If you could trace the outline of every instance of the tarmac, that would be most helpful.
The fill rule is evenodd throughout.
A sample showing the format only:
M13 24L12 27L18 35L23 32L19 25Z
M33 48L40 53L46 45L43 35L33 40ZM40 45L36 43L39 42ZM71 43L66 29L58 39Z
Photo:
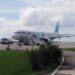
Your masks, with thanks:
M39 46L29 46L21 45L23 46L18 46L17 43L12 44L10 45L10 49L15 50L25 50L29 49L29 51L32 47L37 48ZM57 46L58 44L60 48L75 48L75 42L63 42L61 43L60 41L59 43L55 43ZM8 45L4 45L0 44L0 50L6 50L7 46Z
M9 46L11 50L27 50L28 49L29 50L34 47L35 48L39 47L37 46L26 46L24 45L20 46L15 43L14 44L10 44L10 46ZM0 50L6 50L6 49L8 45L5 44L5 45L0 44Z
M64 51L64 53L63 53L65 58L65 62L64 63L61 67L57 72L55 75L75 75L75 52L68 51Z

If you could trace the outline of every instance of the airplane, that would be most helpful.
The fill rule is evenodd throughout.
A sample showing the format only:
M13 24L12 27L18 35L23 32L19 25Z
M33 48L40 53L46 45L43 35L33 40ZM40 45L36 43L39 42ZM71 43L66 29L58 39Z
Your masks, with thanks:
M42 32L38 32L34 31L36 32L32 31L22 31L24 30L14 32L14 35L11 37L16 40L18 40L21 44L21 42L25 44L26 45L30 44L34 44L38 45L43 43L44 42L50 42L57 38L67 37L71 37L67 34L59 34L59 22L58 22L55 29L54 33L48 33Z

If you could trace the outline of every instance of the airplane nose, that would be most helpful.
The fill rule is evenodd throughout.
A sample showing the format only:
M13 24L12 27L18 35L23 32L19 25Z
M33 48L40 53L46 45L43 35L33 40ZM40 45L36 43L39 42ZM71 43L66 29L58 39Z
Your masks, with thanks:
M11 37L16 40L20 40L21 39L21 35L19 34L15 34Z
M15 34L12 36L13 39L18 40L19 36Z

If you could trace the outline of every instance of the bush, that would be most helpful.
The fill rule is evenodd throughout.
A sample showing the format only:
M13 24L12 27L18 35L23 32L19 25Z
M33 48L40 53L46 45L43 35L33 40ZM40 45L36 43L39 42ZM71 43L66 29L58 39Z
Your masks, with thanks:
M30 52L30 57L29 55L30 61L31 65L32 63L32 68L35 70L40 70L45 69L53 65L57 65L60 64L62 55L62 53L61 49L57 46L53 44L43 44L41 45L40 46L40 47L36 49L32 49Z

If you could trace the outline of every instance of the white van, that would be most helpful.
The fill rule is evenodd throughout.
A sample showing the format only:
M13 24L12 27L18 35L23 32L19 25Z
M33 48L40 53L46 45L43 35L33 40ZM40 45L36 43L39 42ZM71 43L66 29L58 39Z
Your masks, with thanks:
M13 40L8 39L6 38L2 38L1 40L1 44L13 44Z

